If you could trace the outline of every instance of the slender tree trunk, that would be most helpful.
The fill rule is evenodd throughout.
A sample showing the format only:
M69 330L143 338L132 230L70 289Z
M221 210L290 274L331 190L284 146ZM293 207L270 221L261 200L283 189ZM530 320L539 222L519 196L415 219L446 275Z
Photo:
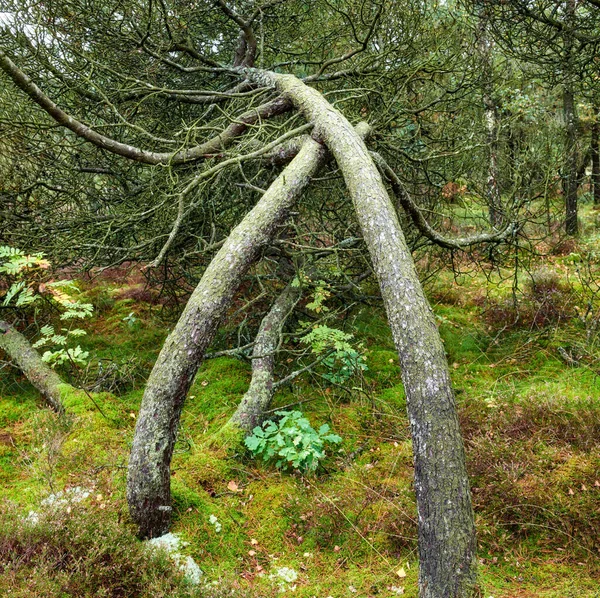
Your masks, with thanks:
M252 364L252 378L249 388L229 423L235 425L246 431L250 431L256 426L262 423L273 396L275 354L280 341L282 328L286 320L301 296L301 290L299 286L294 286L290 283L279 296L268 313L263 319L256 337L253 349Z
M563 185L563 189L565 197L565 230L568 235L578 235L578 162L577 139L578 125L575 107L573 76L573 40L568 30L574 26L574 22L576 6L576 0L566 0L566 18L568 25L565 41L565 65L566 78L563 93L563 108L566 133L565 154L565 175Z
M422 598L472 597L476 586L476 546L473 514L463 446L445 352L432 311L425 297L394 209L380 176L363 141L356 134L347 120L318 93L293 76L246 69L247 76L262 84L274 86L295 104L313 124L338 163L353 201L359 222L376 271L394 340L399 353L412 436L415 465L415 486L419 518L420 594Z
M499 127L498 108L494 99L493 64L493 53L494 43L489 34L489 15L483 10L479 14L478 41L478 50L481 62L483 101L488 153L488 164L486 184L486 195L488 206L490 224L494 227L502 226L504 217L499 184L498 159L498 143Z
M591 130L591 152L592 168L591 181L593 193L594 206L599 207L600 205L600 150L599 146L600 140L600 110L596 109Z
M128 469L127 497L131 514L143 537L156 537L168 532L171 518L170 493L170 465L179 419L185 398L208 346L214 337L217 328L242 280L243 276L258 257L261 249L273 238L277 227L286 219L289 210L326 159L327 151L311 138L264 194L258 203L232 232L223 246L207 268L199 284L190 298L176 326L165 342L149 378L144 394L135 432Z
M31 384L37 388L49 406L59 413L63 413L64 409L61 399L61 388L65 383L56 372L47 365L41 358L38 352L34 349L26 338L6 322L0 321L0 350L4 351L16 366L20 368Z
M566 130L566 162L565 166L566 172L563 184L563 189L565 197L565 229L568 235L578 235L578 176L577 127L577 119L575 109L574 95L571 85L566 85L563 96L563 105Z

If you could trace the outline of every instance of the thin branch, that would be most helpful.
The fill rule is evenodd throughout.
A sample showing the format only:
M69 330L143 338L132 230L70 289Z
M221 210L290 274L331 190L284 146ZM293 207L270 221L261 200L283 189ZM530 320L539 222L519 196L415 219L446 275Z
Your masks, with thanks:
M499 243L515 235L519 229L518 223L511 222L501 231L490 233L484 233L470 237L451 239L446 238L432 228L404 187L398 176L382 157L377 152L369 152L380 170L388 179L392 188L402 207L421 233L435 244L448 249L463 249L477 244L488 243Z

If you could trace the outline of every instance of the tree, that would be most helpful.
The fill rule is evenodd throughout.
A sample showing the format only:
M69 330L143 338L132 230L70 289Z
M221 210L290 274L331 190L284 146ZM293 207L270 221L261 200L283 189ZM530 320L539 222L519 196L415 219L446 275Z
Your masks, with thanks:
M505 50L525 61L536 65L550 85L562 85L564 130L564 165L562 170L563 192L565 199L565 231L572 236L578 234L578 218L579 128L575 98L576 94L595 87L595 76L590 70L590 65L594 63L597 47L600 42L599 4L594 0L569 0L564 1L545 0L534 3L521 0L502 2L495 0L484 0L473 4L483 7L490 15L496 37L503 42Z
M99 198L85 198L85 217L110 225L107 243L84 242L91 251L108 251L120 261L134 252L157 268L177 249L191 248L189 231L199 227L201 279L163 347L148 381L137 424L129 467L128 496L131 512L143 536L162 535L170 525L170 462L181 410L193 378L244 276L280 234L292 208L330 161L336 164L354 209L340 211L340 219L356 219L377 278L402 368L415 457L415 485L419 515L420 587L422 596L471 596L476 586L474 526L464 454L446 358L435 320L423 293L401 225L377 166L383 171L406 214L402 219L429 241L457 251L476 243L500 243L516 233L515 225L473 238L446 239L428 223L393 167L382 156L372 154L365 145L366 127L351 127L348 118L325 98L334 97L349 115L367 117L382 105L386 114L373 120L387 136L381 149L393 155L409 126L399 131L392 99L404 85L421 106L407 117L410 125L432 107L457 102L453 95L464 88L464 76L447 66L461 61L462 49L432 51L416 70L405 59L434 37L417 28L401 47L396 36L413 21L428 18L430 8L417 2L398 8L395 3L350 2L341 7L327 1L309 6L303 2L240 3L235 11L223 0L191 7L165 3L123 3L116 1L81 4L74 2L12 6L12 13L31 25L37 37L13 25L4 28L0 68L27 97L89 148L73 144L65 162L98 161L79 169L117 182L124 190L125 202L114 201L120 187L97 180ZM251 210L247 193L231 203L223 192L233 187L222 175L237 167L239 186L261 196ZM414 164L427 136L411 132L406 160ZM360 91L368 81L385 82L383 96ZM447 125L438 112L428 124L431 132ZM444 8L435 6L436 26L443 30ZM311 48L306 47L307 32L322 31ZM120 158L129 159L134 166L122 170ZM203 232L220 230L219 242ZM434 169L428 166L421 176L427 181ZM447 157L428 156L428 165ZM36 72L37 85L24 71Z

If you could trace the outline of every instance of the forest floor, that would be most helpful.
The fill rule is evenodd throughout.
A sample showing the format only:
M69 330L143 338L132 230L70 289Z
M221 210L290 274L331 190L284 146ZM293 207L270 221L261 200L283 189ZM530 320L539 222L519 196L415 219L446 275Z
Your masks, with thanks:
M205 573L200 590L188 590L166 561L147 558L133 535L125 500L126 463L145 380L174 316L154 300L147 300L137 284L105 280L82 284L96 310L82 344L103 364L103 379L112 392L70 394L64 398L71 419L62 423L42 405L37 394L16 371L0 370L0 594L10 596L236 596L269 597L291 592L300 598L417 596L417 536L410 437L397 358L383 312L370 306L358 307L343 325L364 348L368 369L342 387L330 384L317 373L307 375L277 395L275 407L300 408L315 428L326 422L342 439L315 474L286 473L252 459L242 445L229 442L219 433L249 385L249 362L225 356L204 362L187 399L172 466L174 530L187 544L182 552L194 558ZM478 530L480 575L484 598L598 598L600 593L600 333L585 316L585 287L576 275L578 259L600 245L598 236L588 235L565 253L543 257L530 267L536 283L527 282L525 273L517 308L512 301L511 279L499 283L494 274L441 272L427 288L448 353L465 441ZM89 495L54 513L49 503L61 496L84 492ZM49 514L47 524L24 523L30 512Z

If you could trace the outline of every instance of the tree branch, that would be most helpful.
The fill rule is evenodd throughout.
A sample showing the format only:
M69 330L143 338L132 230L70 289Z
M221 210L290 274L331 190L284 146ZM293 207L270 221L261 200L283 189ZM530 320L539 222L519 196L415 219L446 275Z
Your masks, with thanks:
M448 249L463 249L477 244L488 243L499 243L514 235L520 227L517 223L511 222L501 231L490 233L484 233L468 237L449 239L443 236L432 228L403 186L399 178L382 156L375 152L370 153L378 167L388 180L396 197L407 214L421 233L435 244Z

